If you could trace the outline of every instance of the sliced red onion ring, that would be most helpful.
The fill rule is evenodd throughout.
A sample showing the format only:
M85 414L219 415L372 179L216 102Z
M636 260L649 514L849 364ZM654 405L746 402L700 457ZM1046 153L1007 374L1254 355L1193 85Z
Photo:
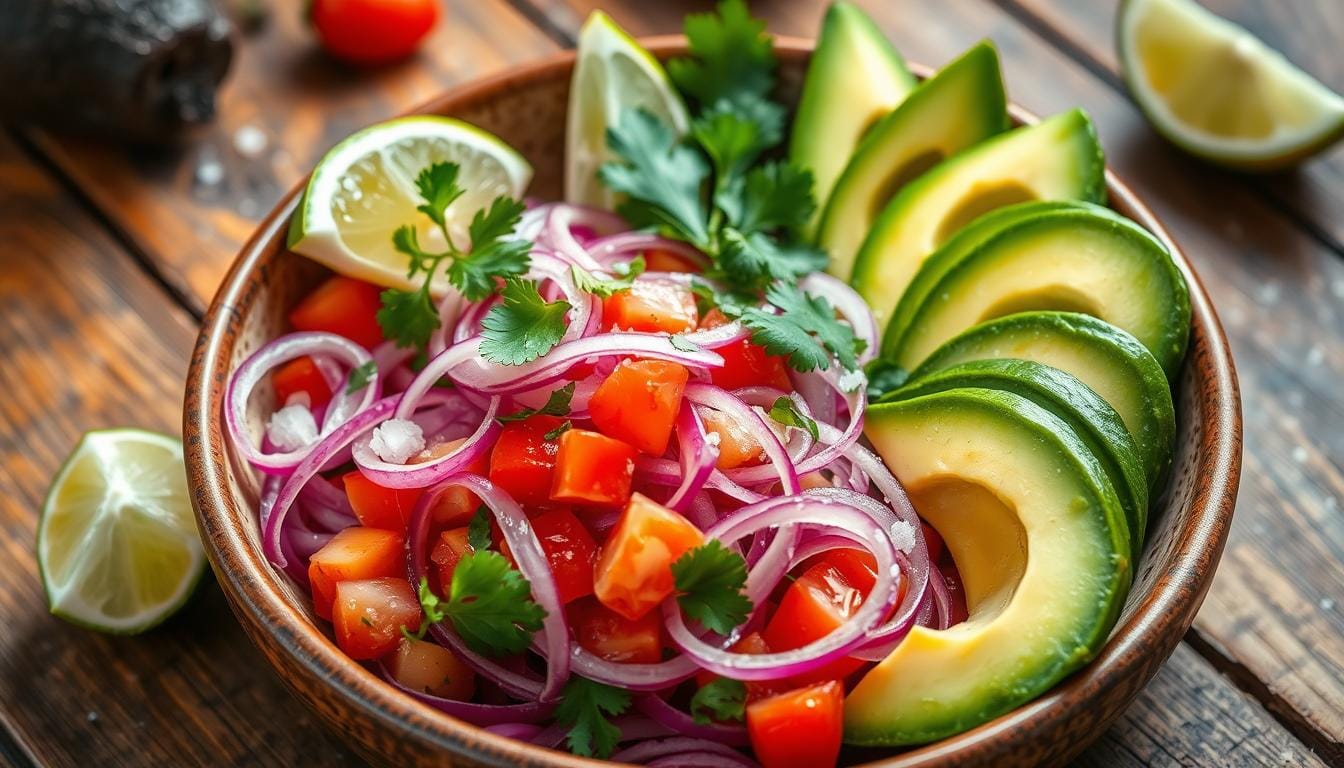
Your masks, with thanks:
M627 714L614 718L611 722L620 732L618 743L668 736L674 734L668 729L644 716ZM569 732L569 727L553 724L545 729L532 739L533 744L550 748L559 748Z
M589 242L586 249L592 258L603 264L609 264L624 257L633 257L651 250L665 251L684 258L703 269L709 266L709 261L703 253L687 243L650 233L636 232L622 232Z
M506 724L519 724L528 725L540 722L550 717L555 709L555 702L528 702L516 704L481 704L444 698L409 688L395 678L382 662L378 661L373 665L376 672L387 682L410 697L447 714L478 726L500 726Z
M453 345L430 361L401 395L393 418L406 419L419 407L419 402L438 382L450 369L479 355L480 338L476 337Z
M610 758L613 762L643 764L658 758L666 758L689 753L700 753L720 758L719 766L739 765L746 766L756 765L738 751L727 745L710 740L681 736L657 740L645 741L614 753Z
M626 222L617 215L601 209L571 204L559 204L549 209L541 230L536 238L537 244L552 248L563 258L587 270L602 269L600 265L577 240L572 233L572 227L585 226L600 234L611 234L627 228Z
M690 714L676 708L658 695L649 694L635 697L633 703L635 709L674 732L687 736L733 746L740 746L748 744L748 737L745 728L737 725L713 723L709 724L698 724Z
M679 512L685 512L690 506L693 499L699 494L715 465L719 452L717 446L707 443L704 425L695 409L688 405L683 405L678 412L676 423L680 472L683 479L665 506Z
M494 734L521 741L530 741L541 733L544 729L540 725L514 722L485 726L484 730Z
M827 446L796 463L795 471L800 475L812 473L829 467L845 455L845 451L857 442L862 433L867 402L866 393L862 387L851 393L844 393L839 382L840 375L835 365L819 377L828 383L834 391L844 398L849 410L849 422L844 431L840 432L826 422L817 420L819 428L819 442ZM748 486L763 483L772 479L773 472L767 464L726 470L725 475L739 484ZM804 414L816 420L807 401L796 392L790 397ZM763 405L757 400L754 404Z
M618 663L599 658L576 643L572 645L570 660L573 671L583 677L606 684L634 691L656 691L663 690L693 676L698 670L694 662L683 655L654 664Z
M230 380L225 397L225 416L232 443L243 459L264 472L281 475L296 468L315 446L308 446L294 451L279 453L262 453L259 448L260 440L254 438L248 426L248 405L255 388L278 366L303 356L324 355L344 360L353 369L372 359L363 347L339 335L320 332L301 332L282 336L265 345L240 365ZM369 386L356 393L348 394L341 387L327 409L319 435L319 440L357 413L369 407L375 398L375 387Z
M858 357L858 363L862 365L873 359L877 353L879 340L877 324L870 308L867 303L854 289L844 282L826 273L817 272L808 275L800 281L799 286L803 291L825 298L852 327L857 338L865 342L865 347Z
M778 477L784 494L793 495L801 491L796 469L775 432L767 425L760 414L740 399L715 386L701 383L688 383L685 389L685 396L688 401L720 411L748 431L761 447Z
M649 768L730 768L735 765L744 768L759 768L759 763L740 755L738 760L725 762L725 756L711 752L692 751L655 759L645 764Z
M399 489L422 488L434 485L452 475L464 471L488 452L501 428L496 418L500 402L499 397L491 399L478 427L461 445L441 457L417 464L396 464L384 461L370 448L370 436L366 435L356 440L352 447L352 456L361 473L380 486Z

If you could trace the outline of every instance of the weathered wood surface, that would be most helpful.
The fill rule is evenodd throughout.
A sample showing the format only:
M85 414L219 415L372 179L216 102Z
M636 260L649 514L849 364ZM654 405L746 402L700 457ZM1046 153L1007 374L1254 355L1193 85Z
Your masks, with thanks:
M0 545L13 564L0 571L0 691L0 762L51 764L338 764L352 759L282 688L245 640L210 582L183 614L144 638L103 638L47 617L32 555L33 531L47 480L83 429L133 423L175 432L193 321L251 227L329 146L354 129L400 111L455 83L568 46L589 7L601 5L637 34L677 31L683 14L711 3L453 0L436 35L415 60L366 73L331 63L312 47L295 11L279 8L261 33L245 39L216 123L180 146L135 154L25 129L19 147L0 137L0 373L8 398L0 413ZM1233 340L1246 406L1246 470L1236 524L1213 589L1189 639L1120 721L1081 760L1086 765L1302 765L1344 762L1344 569L1344 467L1344 248L1344 156L1338 151L1296 173L1263 179L1224 173L1178 153L1154 134L1122 91L1111 41L1114 4L1049 0L946 0L940 3L863 1L908 58L937 66L983 36L999 44L1012 98L1041 113L1082 105L1094 115L1110 161L1168 224L1200 270ZM1344 85L1337 49L1344 32L1338 0L1263 4L1242 0L1210 0L1209 5L1252 28L1337 90ZM775 32L811 36L825 6L818 0L779 0L756 4Z

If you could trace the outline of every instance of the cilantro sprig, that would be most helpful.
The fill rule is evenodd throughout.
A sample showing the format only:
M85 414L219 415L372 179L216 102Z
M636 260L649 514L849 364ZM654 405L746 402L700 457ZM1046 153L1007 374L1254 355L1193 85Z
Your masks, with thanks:
M646 270L645 258L641 254L629 262L614 264L611 271L618 276L614 278L606 278L594 275L576 264L571 269L573 280L579 290L604 298L608 298L620 291L628 290L636 279Z
M546 302L541 296L537 282L512 277L507 279L501 293L502 303L492 307L482 321L481 355L488 361L504 365L519 365L532 361L550 351L559 341L566 329L565 316L572 306L565 300Z
M481 552L491 549L493 542L490 511L488 507L481 505L474 514L468 525L468 544L474 552Z
M741 555L726 548L715 538L686 552L671 565L679 605L686 614L711 630L725 635L745 621L753 607L751 600L743 594L747 575L746 563Z
M544 405L540 409L523 408L516 412L496 418L501 423L506 424L511 422L520 421L537 414L555 416L568 416L571 410L571 403L576 387L576 382L572 382L552 392Z
M351 395L365 389L377 374L377 365L375 361L369 360L351 370L345 390L345 395Z
M620 738L620 729L608 719L619 715L630 709L631 697L628 691L592 681L575 675L565 685L555 712L556 722L569 729L566 742L574 754L589 757L606 758L613 752Z
M541 629L546 612L532 600L530 584L502 555L493 551L481 550L465 555L455 567L446 598L440 598L430 589L427 579L421 578L418 595L424 615L421 625L421 638L429 625L449 621L467 646L481 654L494 657L520 653L528 647L532 634Z
M819 428L816 421L802 412L792 398L785 396L781 396L775 400L767 414L774 422L804 430L815 440L819 438Z
M708 725L714 722L741 722L745 716L746 689L743 682L726 678L717 678L698 689L691 699L689 708L695 722L702 725Z

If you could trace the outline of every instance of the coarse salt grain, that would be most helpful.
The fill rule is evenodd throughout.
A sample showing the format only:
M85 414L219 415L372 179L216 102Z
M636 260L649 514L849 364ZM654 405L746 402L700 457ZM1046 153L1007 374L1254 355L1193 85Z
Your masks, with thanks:
M405 464L409 458L425 450L426 443L421 426L412 421L403 419L389 419L374 429L369 446L372 451L383 461L394 464Z
M305 405L295 403L281 408L272 415L267 426L267 437L275 446L283 451L294 451L312 444L318 437L318 428L312 413Z
M915 545L915 535L913 527L910 523L902 520L898 520L892 524L890 529L893 543L902 553L909 554Z

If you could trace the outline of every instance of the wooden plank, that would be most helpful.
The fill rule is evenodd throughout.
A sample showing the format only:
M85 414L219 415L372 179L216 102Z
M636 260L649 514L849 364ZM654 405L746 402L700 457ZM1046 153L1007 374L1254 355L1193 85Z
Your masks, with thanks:
M1233 345L1245 402L1246 462L1238 514L1219 573L1195 627L1205 649L1246 687L1263 689L1275 714L1331 761L1344 761L1344 604L1344 517L1339 511L1344 492L1344 392L1338 384L1344 374L1344 262L1243 184L1232 183L1156 138L1132 104L1113 88L993 5L977 0L950 0L934 5L909 0L892 3L863 2L904 53L914 60L938 65L985 36L1000 47L1011 96L1043 114L1082 104L1095 118L1110 162L1163 219L1196 265L1223 318ZM680 11L661 6L654 12L640 4L569 0L567 13L557 16L572 34L589 7L600 4L639 35L676 30ZM814 35L824 4L813 2L759 6L777 33Z
M1344 40L1344 15L1337 0L1302 0L1268 3L1255 0L1199 0L1211 10L1242 25L1337 92L1344 93L1344 59L1338 55L1339 41ZM1223 184L1243 183L1263 189L1274 203L1299 218L1339 253L1344 253L1344 220L1337 214L1344 209L1344 144L1294 170L1260 177L1241 176L1211 168L1207 171ZM1114 21L1120 0L1080 3L1064 0L996 0L1047 37L1054 38L1120 88L1120 68L1114 44Z
M177 146L134 151L84 140L33 133L33 140L52 161L145 256L195 311L204 310L232 256L272 205L305 174L327 149L356 129L393 116L425 100L449 86L552 51L556 45L501 0L455 0L445 3L445 15L416 58L398 65L360 70L336 62L323 55L301 17L301 3L275 3L267 25L254 35L240 38L234 68L222 91L216 122Z
M0 442L0 626L0 719L14 740L0 739L0 762L58 765L354 764L353 759L279 683L269 666L244 636L212 579L207 577L188 607L164 625L139 638L109 637L69 625L48 615L34 555L34 534L48 481L84 429L134 424L175 434L179 431L184 376L195 332L193 320L43 171L24 158L6 136L0 135L0 240L5 244L0 284Z

